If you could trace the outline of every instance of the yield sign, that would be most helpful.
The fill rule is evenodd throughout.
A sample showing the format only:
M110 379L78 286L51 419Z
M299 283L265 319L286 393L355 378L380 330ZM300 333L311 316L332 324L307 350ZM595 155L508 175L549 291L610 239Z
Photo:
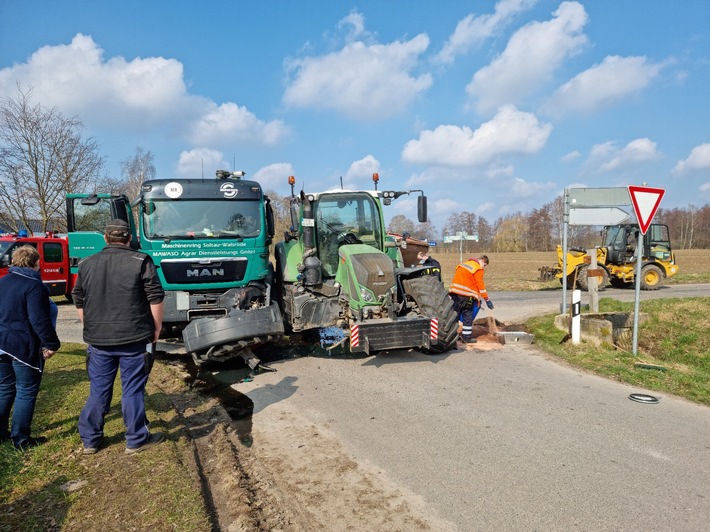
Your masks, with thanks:
M665 193L665 189L629 185L628 188L632 203L639 225L641 233L645 235L657 210L662 198Z

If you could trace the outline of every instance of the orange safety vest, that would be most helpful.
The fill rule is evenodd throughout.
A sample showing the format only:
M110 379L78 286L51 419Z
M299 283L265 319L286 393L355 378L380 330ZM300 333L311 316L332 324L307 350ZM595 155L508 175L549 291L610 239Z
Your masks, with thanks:
M477 260L471 259L457 266L453 278L451 285L449 288L449 293L457 294L466 297L474 297L478 299L483 299L487 301L489 299L483 278L484 274L484 268Z

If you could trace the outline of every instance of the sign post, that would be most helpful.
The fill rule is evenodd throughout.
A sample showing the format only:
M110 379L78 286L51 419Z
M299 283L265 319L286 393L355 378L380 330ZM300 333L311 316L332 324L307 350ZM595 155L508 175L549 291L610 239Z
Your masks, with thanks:
M562 285L563 289L561 310L562 314L567 314L567 293L568 289L566 271L567 271L568 231L568 226L591 225L613 225L624 222L628 217L627 213L617 207L630 205L628 187L610 187L608 188L566 188L564 195L563 252L563 270Z
M450 243L454 241L459 241L460 263L463 262L463 240L470 240L479 241L479 234L469 235L464 231L460 231L453 235L444 235L444 243Z
M640 231L637 237L637 260L635 280L635 297L633 331L633 343L632 352L634 356L637 356L638 346L638 328L639 312L640 290L642 271L642 263L644 239L643 237L646 233L665 193L665 189L647 187L630 185L628 189L639 226Z

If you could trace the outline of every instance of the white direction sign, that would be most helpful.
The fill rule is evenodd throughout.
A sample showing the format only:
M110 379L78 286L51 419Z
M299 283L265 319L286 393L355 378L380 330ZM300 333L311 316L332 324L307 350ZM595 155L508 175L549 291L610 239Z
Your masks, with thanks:
M623 223L629 219L629 214L620 208L614 207L598 207L594 208L580 208L570 209L569 216L569 225L581 226L613 225Z
M582 207L601 207L624 206L631 204L629 194L629 190L625 187L610 187L606 188L568 188L568 204L571 209Z
M665 193L665 189L630 185L628 189L639 225L641 233L645 235L657 210L662 198Z

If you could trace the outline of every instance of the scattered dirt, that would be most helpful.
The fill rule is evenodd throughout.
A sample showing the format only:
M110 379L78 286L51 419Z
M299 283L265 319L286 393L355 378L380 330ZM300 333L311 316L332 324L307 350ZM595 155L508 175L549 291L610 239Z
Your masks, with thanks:
M213 516L214 529L224 531L306 531L317 530L346 531L350 530L439 531L454 530L450 523L434 519L427 515L423 501L416 495L404 492L387 479L383 472L370 465L356 462L346 451L327 427L313 425L283 403L261 422L270 425L245 431L242 421L232 419L216 397L193 390L189 393L171 394L174 404L191 442L193 455L186 463L194 464L207 506ZM164 391L176 390L191 378L179 365L171 365L154 384Z

